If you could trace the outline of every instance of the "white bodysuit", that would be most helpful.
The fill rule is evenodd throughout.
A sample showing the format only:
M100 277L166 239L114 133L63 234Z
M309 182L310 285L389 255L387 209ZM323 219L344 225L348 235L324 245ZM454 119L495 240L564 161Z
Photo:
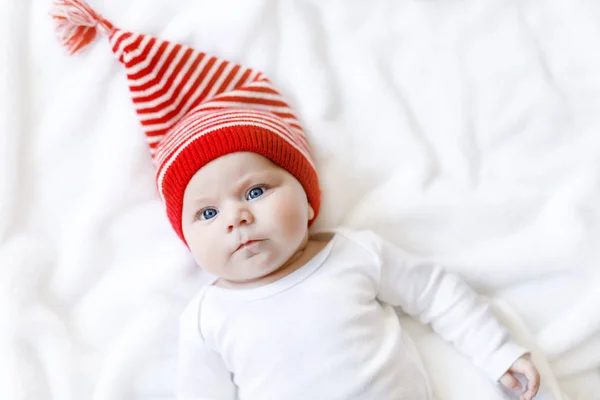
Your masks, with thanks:
M245 400L353 400L396 399L419 400L432 398L427 378L414 344L403 332L393 306L399 306L405 312L431 324L434 330L484 370L492 380L497 380L525 350L510 340L508 334L474 292L454 275L446 274L437 265L419 260L369 232L355 232L340 230L312 260L286 277L264 286L245 290L231 290L209 285L195 297L181 316L177 393L180 400L240 399Z

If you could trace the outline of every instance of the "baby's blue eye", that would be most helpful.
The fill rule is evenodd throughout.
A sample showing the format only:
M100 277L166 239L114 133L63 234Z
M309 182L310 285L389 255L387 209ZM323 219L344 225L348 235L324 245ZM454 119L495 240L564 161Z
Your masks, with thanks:
M250 190L247 195L247 200L252 200L261 196L264 194L264 188L262 187L255 187Z
M218 211L214 208L207 208L201 211L201 219L208 220L214 218L218 213Z

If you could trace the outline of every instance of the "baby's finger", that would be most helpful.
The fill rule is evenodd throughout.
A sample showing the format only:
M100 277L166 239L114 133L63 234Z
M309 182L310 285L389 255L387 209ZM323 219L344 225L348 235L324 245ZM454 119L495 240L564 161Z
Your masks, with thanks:
M526 400L529 400L534 398L538 391L540 386L540 377L539 373L532 363L530 363L525 367L523 372L528 381L527 383Z
M520 391L522 390L522 386L520 382L510 373L505 373L500 379L500 383L506 387L513 390L521 392Z

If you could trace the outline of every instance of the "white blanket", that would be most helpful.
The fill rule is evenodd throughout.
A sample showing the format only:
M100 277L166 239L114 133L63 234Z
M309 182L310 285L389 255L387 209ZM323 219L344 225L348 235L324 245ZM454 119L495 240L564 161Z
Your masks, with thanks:
M308 132L320 171L325 203L317 227L341 225L371 228L409 250L441 261L486 294L503 300L521 318L508 317L515 334L533 348L557 399L563 391L572 400L598 399L600 391L600 143L600 3L593 0L428 0L220 0L96 0L89 3L120 27L173 39L264 71L294 104ZM0 4L0 266L0 392L3 399L154 399L172 397L177 314L204 279L170 228L156 195L150 159L129 98L123 71L103 38L78 57L67 57L55 41L48 0L3 0ZM442 399L486 398L472 371L458 376L459 356L432 343L425 333L415 334Z

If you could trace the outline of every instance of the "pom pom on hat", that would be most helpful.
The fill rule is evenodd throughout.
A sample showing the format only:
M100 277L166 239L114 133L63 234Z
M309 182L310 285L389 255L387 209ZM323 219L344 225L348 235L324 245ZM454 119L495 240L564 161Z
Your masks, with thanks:
M75 0L54 0L51 14L56 23L57 38L66 49L69 54L74 54L83 49L95 39L99 30L108 33L113 29L112 24L98 14L84 2Z
M99 15L82 0L62 0L54 2L51 14L55 20L59 40L71 55L81 51L94 40L98 32L107 34L113 52L125 67L134 107L143 128L156 170L157 187L172 226L184 242L181 224L183 195L188 182L198 170L211 161L226 154L243 151L258 153L294 175L303 186L316 217L320 207L320 192L317 175L306 138L296 115L281 95L262 73L203 53L181 44L166 41L147 35L121 30Z

